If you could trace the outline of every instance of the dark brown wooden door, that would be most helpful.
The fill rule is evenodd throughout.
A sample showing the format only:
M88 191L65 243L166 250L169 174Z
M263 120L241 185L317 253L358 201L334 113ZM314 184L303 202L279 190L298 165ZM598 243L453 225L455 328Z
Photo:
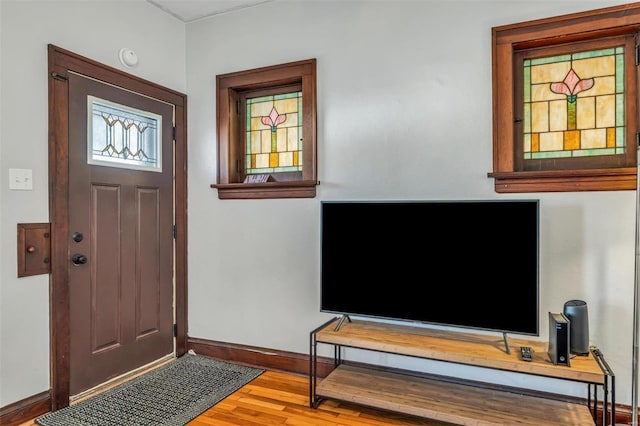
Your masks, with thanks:
M70 370L70 394L75 395L174 352L173 315L173 106L157 100L74 74L69 74L69 236ZM159 138L154 146L154 135Z

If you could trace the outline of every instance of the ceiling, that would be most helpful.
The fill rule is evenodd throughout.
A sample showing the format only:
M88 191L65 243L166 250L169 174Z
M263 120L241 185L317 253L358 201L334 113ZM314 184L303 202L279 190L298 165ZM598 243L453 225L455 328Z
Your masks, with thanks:
M251 7L263 3L270 2L276 0L146 0L151 4L159 8L180 20L186 23L192 22L200 19Z

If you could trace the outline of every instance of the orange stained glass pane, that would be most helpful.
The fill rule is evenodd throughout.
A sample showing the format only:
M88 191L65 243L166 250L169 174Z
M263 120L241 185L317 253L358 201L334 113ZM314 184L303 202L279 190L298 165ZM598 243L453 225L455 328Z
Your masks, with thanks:
M270 153L269 156L269 167L270 167L274 168L279 166L279 157L278 153Z
M564 150L574 150L580 148L580 132L576 130L570 131L564 131Z
M606 137L607 141L606 145L608 148L612 148L616 146L616 129L612 127L613 128L607 128L607 133Z
M539 134L537 133L535 133L531 135L531 152L538 152L540 151L539 140Z

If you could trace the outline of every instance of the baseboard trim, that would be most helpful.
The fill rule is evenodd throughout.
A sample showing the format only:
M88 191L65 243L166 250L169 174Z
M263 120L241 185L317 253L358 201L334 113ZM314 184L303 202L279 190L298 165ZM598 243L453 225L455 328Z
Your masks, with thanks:
M310 361L310 355L281 351L265 348L230 343L190 337L187 340L187 348L193 350L198 354L220 360L239 363L261 368L284 371L295 374L309 375ZM458 383L480 386L501 390L524 393L533 396L552 398L563 400L569 402L588 404L585 399L537 391L529 391L483 382L478 382L462 379L456 379L425 373L418 373L410 371L384 367L378 367L385 370L440 380L454 380ZM632 411L630 406L616 404L616 418L614 424L624 425L631 424ZM333 358L319 357L317 366L318 378L324 378L335 368ZM602 426L603 411L601 403L597 410L597 426ZM350 363L358 365L360 363Z
M50 409L51 400L49 391L44 391L40 393L0 408L0 425L12 426L16 426L28 421L48 412Z
M197 338L188 337L187 342L187 348L200 355L226 361L230 361L238 363L271 370L277 370L295 374L305 375L309 376L310 361L310 357L304 354L223 342ZM318 377L325 377L335 368L333 359L324 357L318 357Z
M631 406L627 405L616 404L615 422L612 423L615 425L632 425L632 417L633 415ZM638 424L640 424L640 415L638 415ZM601 414L601 408L599 408L600 412Z
M236 344L197 338L187 337L187 349L191 349L198 354L212 358L272 370L277 370L295 374L309 376L310 358L308 354L304 354ZM49 411L51 404L50 391L45 391L0 408L0 425L17 426L33 419ZM616 417L613 424L624 425L631 425L632 411L631 406L616 404ZM325 378L335 367L332 358L318 356L317 371L319 378ZM601 405L598 409L598 426L601 426L602 412ZM413 372L389 368L384 369L410 374ZM420 372L420 376L435 378L440 377ZM495 386L504 390L509 390L510 388L498 385L483 384L489 386ZM482 385L482 383L460 380L469 384ZM538 396L551 395L558 395L535 392ZM575 398L567 398L576 402ZM586 404L585 400L581 401Z

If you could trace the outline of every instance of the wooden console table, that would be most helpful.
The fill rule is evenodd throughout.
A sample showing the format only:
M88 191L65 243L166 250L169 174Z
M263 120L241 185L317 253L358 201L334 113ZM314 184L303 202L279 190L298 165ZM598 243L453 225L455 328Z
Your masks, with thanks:
M459 425L502 425L511 424L543 426L594 425L597 416L598 386L603 388L603 425L609 424L608 396L611 391L611 419L615 418L615 377L599 350L595 349L587 356L577 356L570 360L571 367L552 364L547 354L547 342L508 338L514 350L507 355L503 337L437 330L419 327L358 320L345 322L336 330L339 319L335 318L310 332L310 406L316 408L323 399L331 398L433 419ZM345 363L342 357L342 347L354 348L489 368L585 383L588 387L587 405L487 387L473 386L450 380L432 379L409 374L391 372L387 369ZM317 344L334 345L335 368L325 379L317 378ZM533 360L528 362L520 359L519 346L530 346L533 350Z

